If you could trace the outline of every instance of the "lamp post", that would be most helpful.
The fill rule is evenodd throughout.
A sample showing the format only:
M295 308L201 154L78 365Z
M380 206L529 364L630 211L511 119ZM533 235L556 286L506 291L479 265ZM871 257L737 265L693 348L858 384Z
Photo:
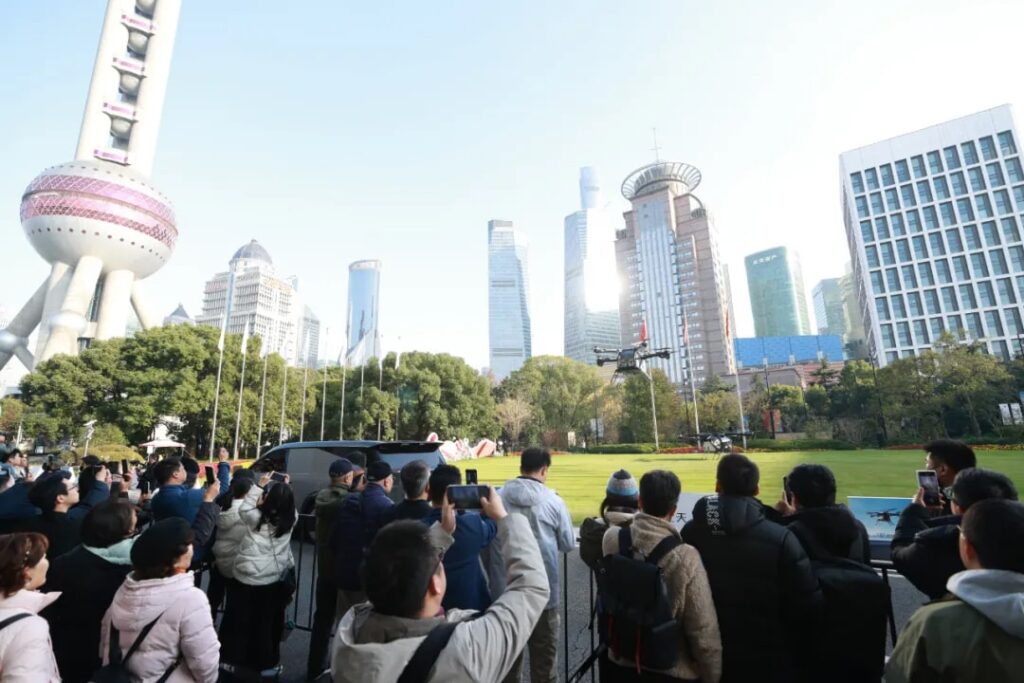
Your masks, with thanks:
M770 421L771 433L771 437L774 441L776 438L776 426L774 414L774 407L772 404L771 388L769 379L768 362L767 357L764 360L764 375L767 398L767 403Z

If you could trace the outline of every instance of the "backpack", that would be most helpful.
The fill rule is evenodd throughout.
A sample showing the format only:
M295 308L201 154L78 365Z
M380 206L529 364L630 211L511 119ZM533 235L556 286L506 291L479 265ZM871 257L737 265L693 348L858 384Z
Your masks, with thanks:
M125 666L127 662L147 636L153 627L164 614L161 614L143 628L122 658L121 654L118 630L111 624L110 629L109 662L93 673L89 683L132 683L133 679ZM165 683L179 664L179 657L155 683Z
M601 641L617 658L633 661L639 673L641 668L664 670L672 668L678 660L680 631L678 623L673 613L672 602L659 563L667 554L682 544L682 540L675 534L665 537L645 559L635 559L630 527L620 527L619 532L619 553L606 556L599 561L597 570L599 626Z
M585 518L579 529L579 551L580 557L590 569L597 570L599 561L603 558L602 546L603 537L609 526L600 518Z

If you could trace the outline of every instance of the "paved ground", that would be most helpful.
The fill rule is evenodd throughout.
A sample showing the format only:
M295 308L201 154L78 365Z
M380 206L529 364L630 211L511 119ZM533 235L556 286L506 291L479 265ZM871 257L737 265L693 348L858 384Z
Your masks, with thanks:
M568 635L570 671L574 671L586 658L590 651L590 632L587 626L591 601L589 575L586 567L579 558L578 553L572 552L568 559L568 602L569 606ZM300 581L296 601L289 609L289 615L299 626L308 626L312 620L311 606L313 549L310 544L300 544L295 542L294 550L299 569ZM308 651L308 633L297 628L282 646L282 657L285 670L283 681L287 683L298 683L304 680L306 658ZM927 599L902 577L894 576L891 580L894 608L897 624L900 629L916 608ZM560 658L560 673L564 676L564 663Z

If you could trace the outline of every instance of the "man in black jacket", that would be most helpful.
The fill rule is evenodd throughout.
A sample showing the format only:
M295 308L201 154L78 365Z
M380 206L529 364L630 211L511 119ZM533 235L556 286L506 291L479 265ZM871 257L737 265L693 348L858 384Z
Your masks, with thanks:
M685 525L682 534L684 541L696 547L700 553L709 578L720 627L723 647L723 683L744 683L748 681L789 682L801 677L798 664L805 653L806 645L821 617L824 599L808 558L795 535L784 527L765 518L765 508L755 497L759 492L759 470L751 460L740 454L730 454L719 460L715 495L700 500L694 508L693 519Z
M422 460L415 460L403 466L398 476L404 492L404 500L388 510L386 518L387 522L406 519L421 520L431 513L432 509L427 491L427 487L431 472L429 466Z
M935 517L940 507L929 508L924 505L924 489L919 489L912 502L901 514L891 544L892 560L897 571L933 600L943 597L947 592L946 583L953 574L964 570L959 553L959 526L962 516L974 503L987 499L1019 500L1017 491L1010 479L1001 473L980 468L970 468L959 471L952 485L951 502L952 515Z
M45 535L49 542L47 558L51 560L71 550L79 544L81 520L72 518L68 514L69 509L79 501L77 484L70 482L68 472L57 471L41 475L28 492L28 501L42 511L40 515L26 519L17 530L24 532L36 532Z
M841 558L846 558L866 564L870 562L870 546L866 529L844 505L836 504L836 480L830 469L822 465L805 463L795 467L787 477L789 493L783 492L783 498L775 505L782 518L775 519L795 533L811 560L819 559L826 554Z
M934 514L953 515L951 508L951 489L958 473L966 469L978 467L976 456L972 448L963 442L949 439L939 439L927 443L924 447L926 454L925 467L929 470L935 471L937 476L942 496L942 504L941 509L936 509Z

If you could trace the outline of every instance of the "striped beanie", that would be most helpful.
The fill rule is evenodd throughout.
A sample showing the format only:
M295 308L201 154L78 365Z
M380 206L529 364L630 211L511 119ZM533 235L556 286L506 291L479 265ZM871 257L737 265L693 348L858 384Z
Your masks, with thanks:
M619 496L627 498L634 498L638 497L638 488L637 481L629 472L624 469L620 469L612 474L608 482L606 490L607 494Z

